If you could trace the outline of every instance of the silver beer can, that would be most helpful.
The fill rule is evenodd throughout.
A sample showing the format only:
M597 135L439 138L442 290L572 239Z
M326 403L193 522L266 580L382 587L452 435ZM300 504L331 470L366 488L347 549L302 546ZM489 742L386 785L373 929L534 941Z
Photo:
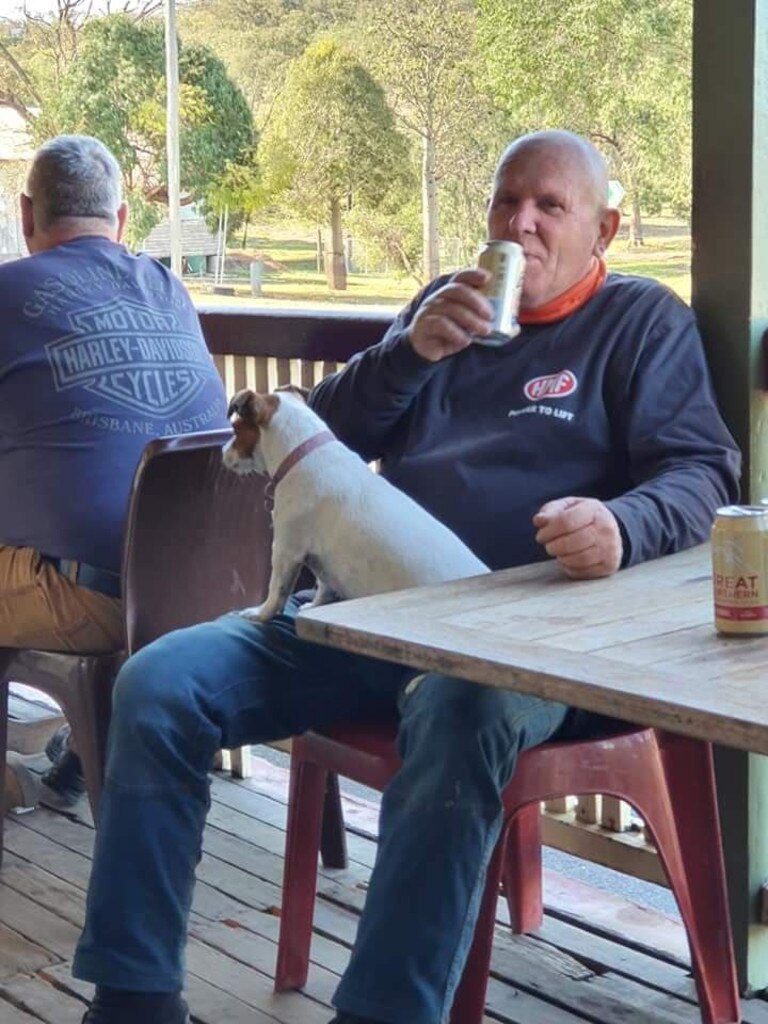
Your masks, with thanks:
M493 306L492 330L489 335L472 335L475 343L496 347L506 344L520 333L520 325L517 318L525 268L525 260L522 247L513 241L490 240L481 245L478 256L478 266L489 271L492 277L482 290Z

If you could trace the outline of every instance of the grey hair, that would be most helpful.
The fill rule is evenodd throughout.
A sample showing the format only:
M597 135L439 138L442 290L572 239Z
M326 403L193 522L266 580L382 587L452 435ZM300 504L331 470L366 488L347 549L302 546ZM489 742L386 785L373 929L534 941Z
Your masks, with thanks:
M93 218L115 224L122 199L121 173L119 165L110 150L98 139L83 135L62 135L49 140L36 151L27 180L26 191L44 228L60 218Z

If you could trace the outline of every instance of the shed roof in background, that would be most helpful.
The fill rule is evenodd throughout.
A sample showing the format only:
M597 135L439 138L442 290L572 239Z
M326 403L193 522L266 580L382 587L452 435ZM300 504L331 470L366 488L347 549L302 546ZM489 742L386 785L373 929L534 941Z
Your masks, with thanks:
M191 217L182 219L181 225L182 231L182 256L211 256L217 254L217 239L209 230L204 219ZM166 258L170 256L170 226L167 219L156 225L139 248L155 258Z

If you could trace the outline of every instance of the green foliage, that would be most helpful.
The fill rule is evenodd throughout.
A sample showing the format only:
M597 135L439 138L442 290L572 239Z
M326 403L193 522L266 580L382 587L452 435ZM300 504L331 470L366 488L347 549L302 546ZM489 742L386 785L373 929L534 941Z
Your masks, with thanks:
M308 219L324 219L333 200L346 204L349 196L355 204L370 206L381 201L395 184L402 181L409 171L407 144L395 129L393 117L381 88L349 51L331 39L323 39L310 46L304 54L290 65L283 90L276 100L271 118L262 135L260 155L266 189L272 195L283 199Z
M420 286L425 283L420 269L422 238L420 204L418 194L414 189L393 189L384 202L375 207L354 206L346 218L346 225L356 241L362 242L369 265L393 268L398 275L406 274Z
M469 263L483 231L483 205L498 152L521 130L561 125L591 136L605 152L616 175L648 215L667 207L685 215L689 205L691 0L404 0L193 0L178 7L181 31L182 183L212 217L226 203L232 227L253 218L276 195L312 223L327 216L330 193L343 205L346 225L374 251L418 275L421 144L427 134L433 143L441 237ZM159 215L149 198L163 195L165 135L164 54L161 24L151 17L94 18L89 0L67 0L62 16L0 19L0 97L29 117L38 141L62 129L92 131L113 147L126 170L134 233ZM323 70L301 55L329 30L347 61L367 68L367 82L327 54ZM271 136L262 168L257 160L249 108ZM303 59L305 77L315 78L302 95L293 79ZM114 0L111 8L152 9L142 1ZM411 145L394 131L395 124L404 131Z
M179 12L180 31L184 39L203 41L212 46L225 62L229 71L248 99L258 125L262 125L268 119L275 99L281 87L288 64L300 56L317 35L331 31L336 32L355 21L361 8L372 0L199 0L193 5L182 7Z
M82 132L98 136L114 152L122 166L128 192L146 197L161 193L165 177L165 87L164 40L162 23L151 21L138 22L123 14L90 20L82 30L77 53L62 78L58 94L48 105L47 112L57 131ZM227 76L223 63L202 45L182 47L179 54L181 187L194 198L210 200L236 164L251 162L254 136L251 116L244 98Z
M401 124L421 137L428 132L439 138L463 129L477 113L473 65L473 44L476 20L472 4L467 0L383 0L371 11L365 34L365 63L385 85L388 97Z
M240 161L232 161L228 163L223 174L214 187L210 190L206 199L206 205L212 214L216 214L225 207L238 212L242 217L249 218L265 206L268 199L257 162L256 150L242 153Z
M137 250L152 230L162 220L163 208L156 203L150 201L139 191L128 191L125 196L129 209L125 232L125 241L131 249Z
M476 242L483 234L484 204L495 161L510 137L509 117L501 115L477 82L476 13L471 0L382 0L372 13L364 34L365 60L384 84L400 125L407 130L420 149L427 143L434 158L435 190L421 193L428 196L421 214L427 235L439 219L440 236L458 240L458 247L472 261ZM426 162L422 165L423 185L433 171ZM430 254L427 242L423 258L428 265ZM432 255L438 239L432 238Z
M455 239L460 253L459 263L466 266L476 261L478 243L486 237L486 211L494 171L499 157L510 141L520 133L511 116L500 111L481 91L474 93L475 114L444 139L440 148L440 220L442 237Z
M9 105L28 121L33 121L32 110L39 101L39 96L35 82L26 68L31 56L31 50L20 28L9 21L4 22L0 19L0 102Z
M528 128L563 127L587 135L603 148L624 186L650 210L665 202L682 208L690 201L690 146L691 0L545 0L533 5L524 0L477 0L480 22L479 35L486 81L496 100Z

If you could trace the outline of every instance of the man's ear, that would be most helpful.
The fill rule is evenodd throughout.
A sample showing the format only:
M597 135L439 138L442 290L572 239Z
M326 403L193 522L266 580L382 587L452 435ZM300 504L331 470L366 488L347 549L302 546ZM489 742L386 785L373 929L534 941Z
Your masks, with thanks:
M23 235L26 240L32 239L34 233L34 217L32 201L28 195L22 193L20 197L20 211Z
M621 221L621 212L617 209L609 207L603 210L600 219L598 237L595 244L594 251L595 256L602 257L610 245L619 229Z
M121 204L117 212L116 242L121 242L124 234L128 213L128 204L124 200Z

